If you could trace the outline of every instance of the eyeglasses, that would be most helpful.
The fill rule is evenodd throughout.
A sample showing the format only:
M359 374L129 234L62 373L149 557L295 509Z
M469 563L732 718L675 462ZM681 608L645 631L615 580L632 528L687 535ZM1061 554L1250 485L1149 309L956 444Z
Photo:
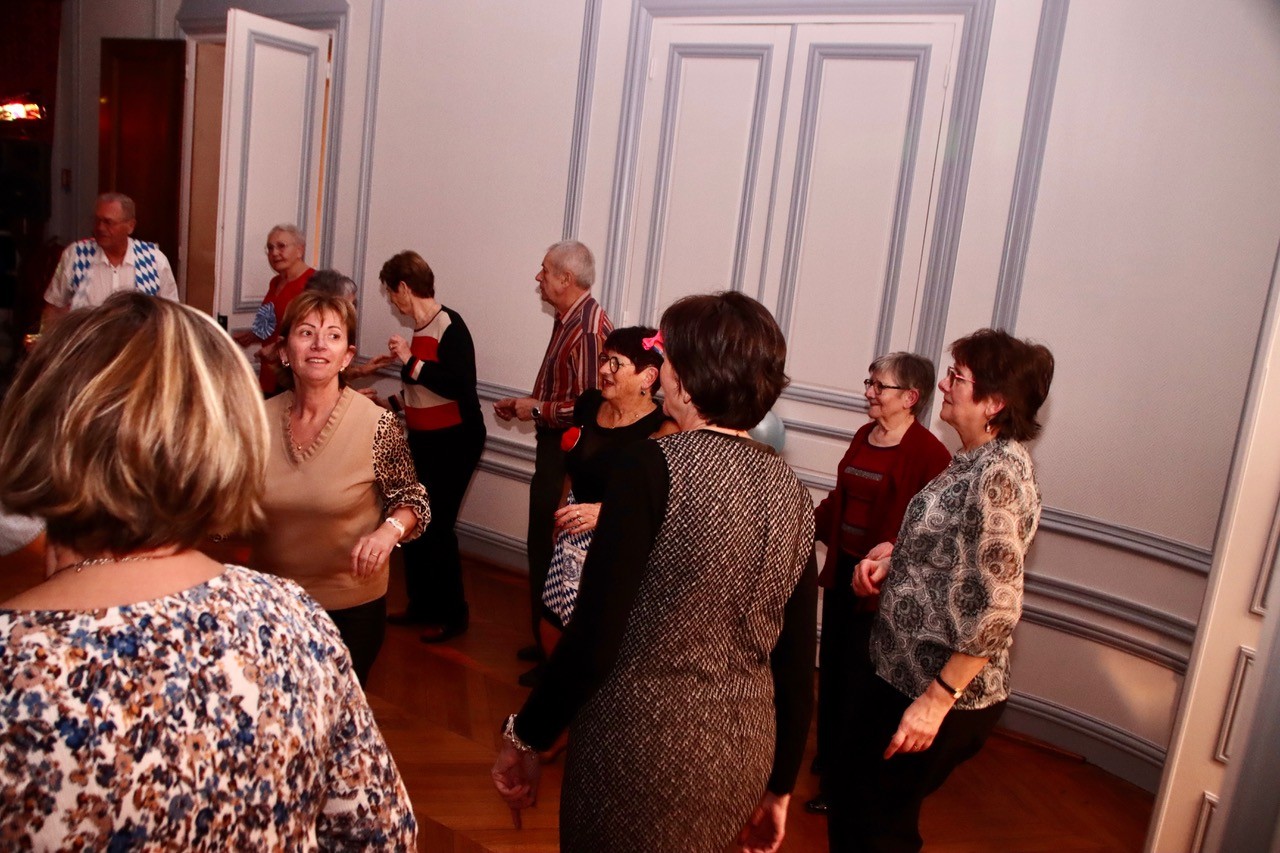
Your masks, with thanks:
M903 386L886 384L876 380L866 379L863 384L865 389L869 390L873 390L876 395L882 394L886 390L909 390Z
M630 364L632 362L624 362L616 356L601 354L598 358L598 365L603 368L608 365L609 372L616 374L622 366Z
M954 365L947 368L947 372L948 382L953 383L957 380L970 383L971 385L975 385L975 379L964 376L958 372Z
M124 219L113 219L106 217L94 217L94 222L95 226L100 225L110 228L118 227L128 221Z

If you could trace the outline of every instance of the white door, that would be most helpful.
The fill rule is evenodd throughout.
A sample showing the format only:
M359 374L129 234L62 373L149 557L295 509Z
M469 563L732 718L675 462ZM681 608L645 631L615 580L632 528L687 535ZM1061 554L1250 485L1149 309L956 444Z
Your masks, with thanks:
M266 262L264 248L269 229L279 223L295 223L309 239L307 257L313 265L318 251L314 244L321 188L324 122L329 66L329 33L317 32L233 9L228 12L215 275L215 307L232 332L249 327L273 274Z
M619 324L655 323L665 307L682 295L725 289L746 291L773 310L789 340L787 409L809 423L846 425L849 410L866 411L861 386L865 367L878 352L913 348L932 233L950 97L948 80L958 42L958 22L877 20L783 23L674 20L654 23L637 144L637 172L627 234L616 261L622 269Z

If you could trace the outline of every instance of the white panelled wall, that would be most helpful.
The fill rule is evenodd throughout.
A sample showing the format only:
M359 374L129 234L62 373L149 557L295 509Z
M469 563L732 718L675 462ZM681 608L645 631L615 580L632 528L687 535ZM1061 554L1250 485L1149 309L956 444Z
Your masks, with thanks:
M993 322L1047 344L1059 360L1043 437L1033 446L1047 511L1028 566L1025 616L1016 636L1010 726L1065 746L1153 790L1166 763L1211 569L1222 574L1220 527L1280 232L1280 11L1266 0L548 0L348 0L336 70L326 257L362 282L360 342L365 356L401 326L378 292L377 269L390 254L412 247L434 266L440 298L464 316L477 343L482 400L529 391L552 321L536 300L533 277L546 245L571 234L597 251L597 294L618 323L653 322L679 294L734 287L763 299L788 331L793 385L777 409L788 425L787 456L817 498L832 485L839 454L866 414L859 389L869 359L887 349L916 349L946 367L945 343ZM124 0L68 0L63 68L78 73L71 122L59 117L58 168L74 163L78 180L54 224L74 237L95 185L92 111L97 37L178 33L176 5L207 15L221 0L157 1L149 18ZM521 568L532 434L489 418L490 442L459 524L470 550ZM1198 801L1221 785L1222 762L1200 755L1163 808L1165 850L1191 846ZM1215 702L1225 703L1232 673L1194 681ZM288 18L303 25L309 0L287 0ZM1234 670L1234 657L1201 661L1199 672ZM954 435L934 417L930 426L954 448ZM270 16L269 2L237 3Z

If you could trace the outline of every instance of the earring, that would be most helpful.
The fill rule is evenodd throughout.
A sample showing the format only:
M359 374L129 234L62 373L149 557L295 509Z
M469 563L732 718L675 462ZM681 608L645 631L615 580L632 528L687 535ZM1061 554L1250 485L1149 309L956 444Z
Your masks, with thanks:
M281 361L282 366L286 368L290 367L290 366L289 362L283 359Z
M647 391L644 389L640 389L639 393L641 397L643 397L647 395Z
M992 425L990 421L988 421L985 426L985 432L989 435L992 431Z

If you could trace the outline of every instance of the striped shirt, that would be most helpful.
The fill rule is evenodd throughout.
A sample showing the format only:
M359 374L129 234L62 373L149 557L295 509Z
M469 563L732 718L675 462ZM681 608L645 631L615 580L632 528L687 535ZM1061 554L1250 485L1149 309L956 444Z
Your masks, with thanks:
M551 338L533 389L533 396L542 407L538 424L561 429L572 425L574 407L577 397L586 390L597 387L599 355L602 351L605 338L613 331L613 325L598 302L585 291L578 301L555 320Z
M476 390L476 373L474 347L470 333L459 314L442 306L432 320L415 331L410 345L411 355L401 371L404 388L395 401L404 411L409 430L435 430L453 427L466 422L479 425L482 421Z

